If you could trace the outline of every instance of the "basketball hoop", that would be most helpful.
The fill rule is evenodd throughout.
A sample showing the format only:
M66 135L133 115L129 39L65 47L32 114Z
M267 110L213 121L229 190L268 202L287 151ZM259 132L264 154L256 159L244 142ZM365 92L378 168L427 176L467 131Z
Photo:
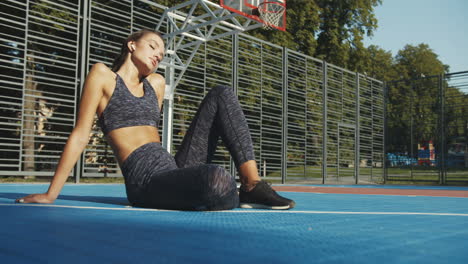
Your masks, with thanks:
M265 1L267 2L263 2L258 5L258 11L260 19L264 20L263 28L267 30L270 30L274 28L278 28L280 24L280 22L283 17L284 13L286 9L285 4L281 2L271 2Z

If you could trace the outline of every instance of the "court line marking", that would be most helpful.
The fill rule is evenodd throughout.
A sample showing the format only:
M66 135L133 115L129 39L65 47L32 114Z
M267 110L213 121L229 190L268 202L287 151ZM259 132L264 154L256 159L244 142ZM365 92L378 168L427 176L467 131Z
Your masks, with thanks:
M197 211L203 213L264 213L268 214L277 213L302 214L341 214L348 215L346 214L359 215L418 215L441 216L463 216L468 217L468 213L438 213L416 212L370 212L348 211L304 211L276 210L228 210L224 211ZM70 208L79 209L105 210L124 211L133 211L176 212L195 212L193 211L188 211L166 210L161 209L141 208L127 207L123 208L115 207L105 207L83 206L62 205L46 204L20 204L16 203L12 204L6 203L0 203L0 206L13 206L36 207Z

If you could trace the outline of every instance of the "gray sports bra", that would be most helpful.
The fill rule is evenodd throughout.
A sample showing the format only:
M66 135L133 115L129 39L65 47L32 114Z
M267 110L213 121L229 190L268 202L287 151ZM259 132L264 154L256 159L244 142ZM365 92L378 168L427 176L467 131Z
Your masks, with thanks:
M151 126L158 127L160 116L159 106L156 93L146 78L143 81L144 96L140 97L137 97L132 94L125 84L122 78L116 73L116 87L106 107L98 119L99 124L104 134L108 134L112 130L125 127L138 126Z

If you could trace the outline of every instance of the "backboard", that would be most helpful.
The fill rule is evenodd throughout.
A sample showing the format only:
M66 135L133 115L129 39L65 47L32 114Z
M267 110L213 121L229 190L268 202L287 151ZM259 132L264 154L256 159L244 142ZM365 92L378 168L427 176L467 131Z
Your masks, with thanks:
M283 6L286 10L286 0L220 0L220 6L232 12L234 12L246 17L268 25L268 27L275 28L286 32L286 11L277 15L280 15L277 25L272 24L265 21L260 14L262 10L263 11L270 12L270 14L274 14L276 11L274 10L270 11L264 10L264 6L268 5L273 6Z

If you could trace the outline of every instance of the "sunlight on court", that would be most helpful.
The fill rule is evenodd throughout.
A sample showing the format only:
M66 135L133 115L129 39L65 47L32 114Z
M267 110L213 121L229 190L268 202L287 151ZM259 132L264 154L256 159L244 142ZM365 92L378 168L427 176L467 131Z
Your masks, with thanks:
M215 263L242 263L246 261L262 261L266 263L328 263L332 262L349 263L399 262L412 263L466 263L468 256L463 251L468 245L467 238L468 206L467 198L452 197L406 196L290 192L286 194L297 201L297 208L287 211L254 210L242 209L214 212L183 212L130 207L125 197L124 185L66 185L60 198L52 205L15 204L13 200L25 194L46 191L47 184L1 184L0 189L1 235L8 238L1 241L0 258L8 263L48 262L55 263L111 262L116 263L140 262ZM453 188L459 191L468 191L468 188Z

